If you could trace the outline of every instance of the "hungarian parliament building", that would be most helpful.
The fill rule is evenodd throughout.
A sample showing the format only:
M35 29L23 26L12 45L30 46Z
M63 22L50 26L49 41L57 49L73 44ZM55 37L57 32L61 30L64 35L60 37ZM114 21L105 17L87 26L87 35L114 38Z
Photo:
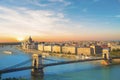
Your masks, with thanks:
M26 40L24 40L21 44L22 48L25 49L37 49L38 47L38 42L33 41L31 37L31 36Z

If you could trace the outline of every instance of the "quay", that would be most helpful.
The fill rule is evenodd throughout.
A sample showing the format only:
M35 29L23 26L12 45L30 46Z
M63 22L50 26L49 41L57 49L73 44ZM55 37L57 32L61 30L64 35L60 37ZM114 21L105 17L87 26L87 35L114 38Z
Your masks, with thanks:
M48 52L44 53L46 52L40 52L42 51L32 49L30 50L31 49L26 49L26 50L19 47L17 47L18 49L28 54L32 54L37 53L40 55L47 57L51 57L49 56L53 57L51 56L56 57L57 57L61 58L59 57L63 58L67 58L71 60L79 60L80 58L76 55L65 54L55 53L46 53ZM112 57L112 64L110 65L115 64L120 64L120 57ZM87 58L90 59L98 59L102 57L89 57L91 58ZM101 64L107 65L109 64L104 61L102 61ZM85 59L85 58L84 57L84 59Z
M46 57L51 56L59 57L71 59L77 59L76 56L76 55L65 54L55 53L43 52L38 50L32 49L23 49L19 47L17 47L18 49L26 53L27 54L32 54L37 53L41 55Z

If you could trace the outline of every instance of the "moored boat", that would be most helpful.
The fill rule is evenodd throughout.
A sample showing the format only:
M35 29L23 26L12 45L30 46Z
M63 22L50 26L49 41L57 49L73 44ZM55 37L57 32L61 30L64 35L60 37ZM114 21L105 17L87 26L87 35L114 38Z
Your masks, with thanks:
M12 52L8 50L7 50L3 52L7 54L12 54Z

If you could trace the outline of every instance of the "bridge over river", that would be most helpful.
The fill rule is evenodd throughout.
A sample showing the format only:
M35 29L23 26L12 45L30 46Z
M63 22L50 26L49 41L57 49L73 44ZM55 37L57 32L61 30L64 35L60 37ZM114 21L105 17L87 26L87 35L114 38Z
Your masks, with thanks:
M33 58L29 60L23 62L9 67L4 69L0 70L0 75L7 73L19 71L30 69L31 69L31 71L32 75L36 76L36 75L40 76L38 75L43 75L43 73L44 75L43 70L45 67L54 66L66 64L77 63L82 62L97 61L101 61L99 60L104 61L107 62L105 63L111 64L111 60L114 59L120 59L120 57L114 57L107 59L104 55L104 58L100 57L99 58L85 59L74 60L68 61L62 61L53 63L45 64L42 63L42 60L48 60L55 61L52 59L42 58L42 56L37 54L33 54ZM27 62L31 61L32 61L32 66L30 66L15 68L17 67L27 63Z

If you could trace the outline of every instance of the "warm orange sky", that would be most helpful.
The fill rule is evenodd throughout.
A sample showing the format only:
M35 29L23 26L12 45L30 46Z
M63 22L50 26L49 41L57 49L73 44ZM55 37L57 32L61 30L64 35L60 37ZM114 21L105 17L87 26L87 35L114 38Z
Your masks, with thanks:
M16 42L18 41L14 38L8 37L1 37L0 40L0 42Z
M113 40L111 38L111 36L109 36L106 38L103 37L105 36L88 36L90 37L83 36L79 37L81 36L48 36L50 35L42 37L40 36L31 36L34 41L45 42L52 42L56 41L54 42L58 41L56 42L63 41L76 41L89 40ZM23 37L11 37L7 36L9 37L2 37L0 38L0 42L18 42L22 40L22 39L25 40L23 39L28 39L29 36ZM116 36L112 37L113 38L117 40L117 38L119 37ZM95 37L97 38L94 38ZM108 38L108 37L109 37L110 38Z

